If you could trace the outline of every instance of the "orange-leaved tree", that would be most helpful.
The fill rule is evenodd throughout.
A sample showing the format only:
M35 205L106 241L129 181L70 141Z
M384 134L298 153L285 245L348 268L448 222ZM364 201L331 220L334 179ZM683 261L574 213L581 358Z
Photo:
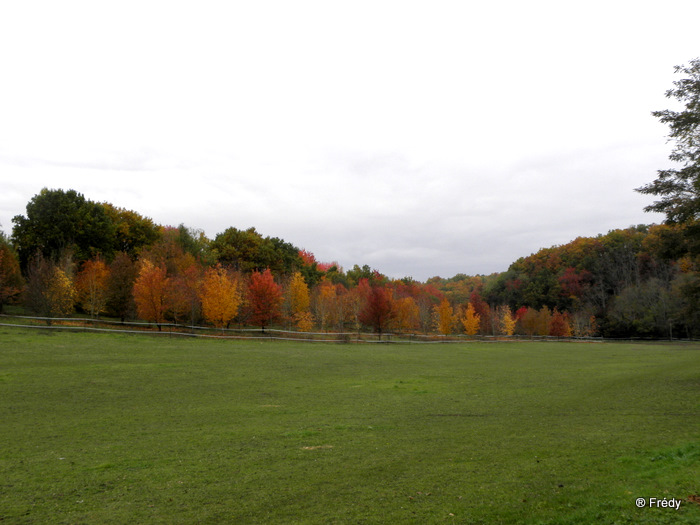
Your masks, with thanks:
M160 331L168 307L169 279L166 274L166 270L164 266L160 265L156 265L148 259L144 259L140 261L140 268L133 289L134 300L136 304L137 313L140 318L155 323Z
M108 294L107 283L109 272L107 267L101 258L97 257L84 262L82 267L76 278L76 286L78 301L84 310L92 317L97 317L105 311L107 302Z
M449 303L447 299L443 299L439 305L434 308L437 330L443 335L448 335L452 333L455 320L454 312L452 307Z
M394 323L398 331L403 332L415 331L420 326L420 315L419 308L413 297L402 297L404 298L397 299L394 304L395 314Z
M202 312L206 319L220 329L227 327L237 314L241 300L238 279L225 268L219 265L208 269L205 273L201 290Z
M248 294L250 314L250 320L253 324L260 325L262 330L271 322L279 317L280 313L280 308L283 300L281 287L275 281L269 268L262 272L254 271L250 276L250 280L248 288Z
M319 325L321 330L326 331L337 323L336 314L337 291L335 285L328 281L324 280L316 287L314 301L315 317Z
M560 312L555 308L554 312L553 312L549 322L549 333L548 335L560 337L571 337L571 328L569 323L568 314Z

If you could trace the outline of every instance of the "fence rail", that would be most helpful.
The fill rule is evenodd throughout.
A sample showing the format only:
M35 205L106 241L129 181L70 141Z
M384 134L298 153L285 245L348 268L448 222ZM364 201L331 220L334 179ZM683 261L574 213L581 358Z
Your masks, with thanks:
M563 338L551 336L499 335L485 335L469 336L461 334L450 335L385 332L381 334L362 332L303 332L273 328L215 328L206 326L165 323L160 324L137 321L116 321L105 319L83 318L61 318L41 317L0 314L0 327L89 332L118 333L162 336L241 340L259 339L332 343L377 343L434 344L480 342L537 341L576 341L580 342L627 341L655 341L651 339L633 338L613 339L598 337L574 338Z
M201 337L217 339L260 339L336 343L393 343L426 344L516 340L516 337L496 336L444 336L435 334L395 333L386 332L381 334L362 332L303 332L273 328L264 329L258 328L227 328L221 329L198 325L186 325L171 323L156 324L147 322L133 321L123 322L103 319L71 317L67 318L58 318L14 315L0 315L0 323L0 327L17 328L32 328L42 330L68 330L72 331L155 335L160 336ZM541 340L555 340L550 337L536 337Z

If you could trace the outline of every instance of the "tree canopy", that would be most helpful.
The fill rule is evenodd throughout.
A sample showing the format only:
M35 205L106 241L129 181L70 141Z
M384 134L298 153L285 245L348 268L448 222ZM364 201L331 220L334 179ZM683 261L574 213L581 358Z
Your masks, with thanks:
M18 254L21 267L26 268L29 261L38 251L45 257L56 259L62 252L73 251L78 259L85 260L96 254L110 255L113 251L115 232L114 225L103 206L88 200L81 194L73 190L50 190L44 187L39 194L34 196L26 206L26 216L18 215L13 218L14 225L12 236L12 240Z
M640 336L697 335L700 324L700 241L696 233L699 220L633 226L592 237L580 237L564 245L547 247L513 262L507 271L487 276L459 274L447 279L433 277L423 284L410 278L392 279L366 265L344 270L339 264L318 262L313 254L277 237L265 237L252 228L242 230L230 227L210 242L201 230L158 225L137 213L104 203L97 205L76 192L44 189L28 203L26 216L16 216L11 244L0 234L0 303L13 304L20 300L44 316L55 316L78 307L90 315L107 314L125 320L136 316L160 324L166 320L178 323L188 318L192 325L203 319L219 327L233 323L266 326L277 321L304 331L373 329L380 334L386 331L465 332L469 335L601 335L613 337ZM215 274L237 281L237 286L203 286ZM26 262L20 274L18 252ZM213 314L212 303L224 313Z
M642 193L660 196L659 200L646 207L645 211L665 212L668 221L682 223L700 220L700 57L690 61L689 65L676 66L675 73L682 73L685 77L674 82L674 87L665 92L668 98L673 98L686 106L682 110L676 111L668 109L651 113L670 128L669 139L675 141L675 146L669 159L682 165L677 169L658 170L658 179L636 190Z

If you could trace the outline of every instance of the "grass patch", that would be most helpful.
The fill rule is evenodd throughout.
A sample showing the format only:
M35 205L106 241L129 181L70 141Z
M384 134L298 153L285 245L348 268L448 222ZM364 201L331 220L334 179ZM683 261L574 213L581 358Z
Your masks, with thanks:
M116 334L49 333L7 328L0 333L0 517L6 523L464 523L698 523L700 507L692 498L700 493L700 437L697 422L700 411L700 345L540 343L437 345L350 345L174 339ZM680 510L636 508L637 497L683 498Z

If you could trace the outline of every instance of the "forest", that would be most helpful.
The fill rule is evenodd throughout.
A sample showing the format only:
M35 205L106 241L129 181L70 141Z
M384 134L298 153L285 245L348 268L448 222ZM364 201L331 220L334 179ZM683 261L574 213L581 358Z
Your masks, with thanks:
M543 249L514 261L506 271L486 276L458 274L450 278L433 277L422 284L409 277L393 280L367 265L344 269L338 263L317 261L314 254L278 237L264 236L253 227L243 230L231 227L209 239L203 232L181 224L177 227L160 225L136 212L105 202L93 202L74 190L43 189L26 204L26 214L14 216L11 237L0 232L0 313L5 304L18 304L47 319L74 314L145 320L160 326L165 321L186 324L206 323L216 327L277 325L301 331L359 331L483 335L628 338L697 338L700 333L700 57L674 69L683 76L665 95L685 105L681 110L658 110L651 114L670 127L669 140L676 144L669 158L680 167L657 171L657 179L635 191L659 198L644 210L666 213L665 223L633 226Z
M181 224L177 227L160 225L134 211L92 201L75 191L44 189L26 205L26 215L15 216L12 236L0 239L0 305L19 304L40 317L62 317L74 314L144 320L156 323L205 324L222 328L233 326L275 326L302 331L359 331L512 336L694 338L700 334L700 254L694 223L639 225L590 237L580 237L564 245L547 248L513 262L505 272L489 275L434 277L422 283L409 278L391 279L367 265L344 269L336 263L317 261L313 254L277 237L264 236L253 227L244 230L231 227L209 239L203 232Z

